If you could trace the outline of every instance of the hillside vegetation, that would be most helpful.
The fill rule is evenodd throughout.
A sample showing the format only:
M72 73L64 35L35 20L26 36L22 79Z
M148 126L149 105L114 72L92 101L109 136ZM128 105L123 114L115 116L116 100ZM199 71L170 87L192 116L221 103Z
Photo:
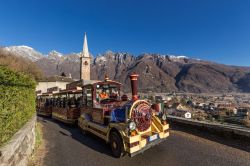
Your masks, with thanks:
M13 136L35 113L35 81L28 76L11 70L5 66L0 66L0 147Z
M0 66L5 66L10 69L14 71L23 73L37 80L41 79L43 77L43 73L35 63L27 59L20 57L14 55L16 54L9 52L6 51L2 48L0 48Z

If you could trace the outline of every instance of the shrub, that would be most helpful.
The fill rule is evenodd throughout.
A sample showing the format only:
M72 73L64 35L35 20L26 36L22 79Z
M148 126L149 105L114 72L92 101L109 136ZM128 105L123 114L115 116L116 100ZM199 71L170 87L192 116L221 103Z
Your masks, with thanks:
M29 77L25 75L15 72L3 66L0 66L0 146L7 141L34 115L35 109L35 81Z

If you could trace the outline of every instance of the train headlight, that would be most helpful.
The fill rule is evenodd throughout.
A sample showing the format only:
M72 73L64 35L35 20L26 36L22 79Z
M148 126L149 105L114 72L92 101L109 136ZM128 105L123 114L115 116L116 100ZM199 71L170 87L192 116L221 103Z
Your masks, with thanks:
M165 121L167 119L166 114L163 114L162 116L162 120Z
M134 121L130 121L132 122L129 122L129 129L131 130L135 130L136 128L136 123Z

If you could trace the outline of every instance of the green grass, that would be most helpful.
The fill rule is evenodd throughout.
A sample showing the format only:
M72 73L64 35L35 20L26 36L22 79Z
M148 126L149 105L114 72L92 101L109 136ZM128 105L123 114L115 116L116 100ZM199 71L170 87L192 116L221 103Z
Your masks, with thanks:
M39 148L39 147L42 143L42 136L43 138L42 131L42 127L41 123L38 122L36 123L35 134L36 132L35 137L35 150Z
M42 165L40 164L39 163L39 159L41 158L41 154L43 154L41 150L42 149L43 149L44 144L43 139L42 124L39 122L36 123L35 132L35 145L34 150L32 154L29 159L28 164L27 166L31 166Z

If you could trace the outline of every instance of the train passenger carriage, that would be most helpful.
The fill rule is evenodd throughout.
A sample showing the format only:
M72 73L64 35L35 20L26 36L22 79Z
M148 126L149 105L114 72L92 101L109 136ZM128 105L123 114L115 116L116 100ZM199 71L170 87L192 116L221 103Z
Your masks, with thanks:
M81 88L75 88L77 89L65 90L60 90L60 92L53 94L53 99L52 118L53 118L63 122L71 124L75 124L77 121L80 115L80 108L82 101L82 92Z
M48 116L46 117L51 117L52 113L52 93L44 93L42 94L37 96L36 101L36 109L37 115Z

